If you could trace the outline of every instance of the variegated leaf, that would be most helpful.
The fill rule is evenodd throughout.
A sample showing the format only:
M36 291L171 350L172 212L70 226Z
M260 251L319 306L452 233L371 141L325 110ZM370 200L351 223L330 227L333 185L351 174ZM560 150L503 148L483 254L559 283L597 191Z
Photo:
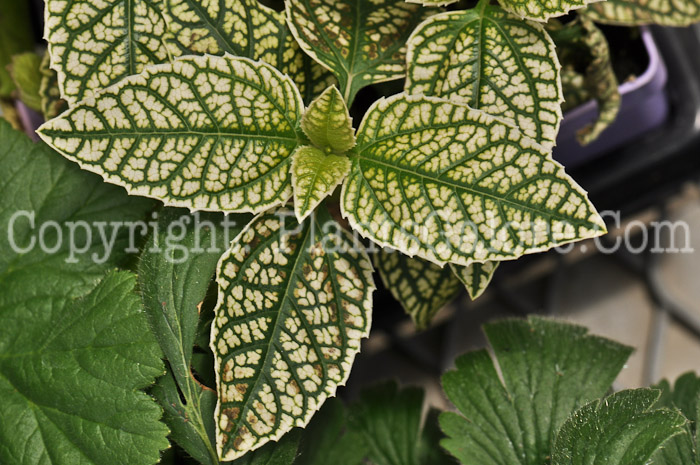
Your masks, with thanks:
M450 265L454 273L460 281L464 284L471 299L474 300L481 296L491 282L493 275L501 262L495 261L488 261L483 263L473 263L466 267Z
M477 261L514 259L524 254L542 251L558 245L600 235L605 231L604 223L582 190L551 157L550 153L515 129L482 111L432 97L398 95L377 101L368 111L358 131L358 143L351 173L344 185L341 201L343 215L348 218L353 228L380 245L393 247L411 256L415 255L438 264L450 262L465 266Z
M696 0L607 0L590 6L585 12L589 18L599 23L628 26L653 24L679 27L688 26L700 21L700 1Z
M159 10L159 0L46 0L45 33L52 66L57 72L59 85L63 98L72 105L115 83L128 76L140 73L146 65L162 63L169 59L169 53L165 42L167 35L166 23Z
M222 257L218 267L219 298L212 330L211 348L214 352L219 400L216 411L216 437L219 454L223 460L232 460L279 437L296 426L305 426L327 397L334 395L337 387L345 382L362 338L368 336L371 317L371 295L374 288L371 264L363 248L323 210L300 225L288 209L260 214L233 242L231 250Z
M562 105L562 111L565 112L585 103L592 98L589 92L586 88L585 77L582 73L578 72L572 64L562 62L562 68L561 73L563 94L565 101Z
M289 171L291 156L302 136L298 129L303 107L300 95L291 79L265 63L228 55L221 57L208 55L184 57L173 62L148 68L139 75L129 77L102 93L98 99L91 98L41 127L38 134L50 145L85 169L100 174L109 182L123 186L132 194L156 198L171 206L181 206L193 209L232 212L258 212L286 202L292 193Z
M432 11L398 0L286 0L287 19L292 32L303 49L320 64L333 72L338 79L346 102L351 105L357 92L366 85L402 78L405 74L405 43L413 28Z
M68 108L66 101L61 98L60 91L58 87L58 83L57 74L54 70L50 68L50 55L46 52L42 59L40 69L41 79L39 93L41 100L41 109L45 119L48 120L57 116Z
M302 118L301 127L310 140L317 148L344 154L356 145L355 132L352 126L352 120L342 96L335 86L331 86L324 93L311 103Z
M423 22L408 40L406 92L410 94L424 94L463 102L476 109L511 120L526 135L547 148L554 146L561 118L561 104L563 100L559 72L560 67L553 41L541 25L521 19L495 6L482 3L479 7L470 10L449 12L436 15Z
M347 176L351 168L351 161L345 156L325 153L315 147L303 146L297 149L292 156L291 172L294 195L295 216L301 223L326 197L333 193L335 189Z
M413 3L431 7L440 7L452 4L457 2L460 0L405 0L409 3Z
M583 83L586 93L596 100L598 105L598 117L595 121L578 131L577 137L580 144L585 145L595 141L615 120L619 111L621 102L621 96L618 89L618 82L612 64L608 42L604 34L590 19L582 15L574 21L562 26L554 21L548 25L558 46L557 49L563 63L585 63L585 73Z
M406 312L412 319L418 329L426 329L438 311L457 297L462 289L462 285L449 266L441 267L432 263L419 258L409 257L395 250L385 248L374 255L374 264L380 275L385 286L399 302Z
M164 10L175 46L184 54L207 54L222 55L226 53L264 61L293 78L303 96L316 95L332 82L332 75L317 64L306 58L286 25L284 13L276 11L263 5L257 0L165 0L167 6ZM319 90L315 85L320 81L324 86Z
M551 18L564 15L570 12L584 7L591 3L602 0L554 0L550 1L546 0L498 0L503 8L524 19L529 19L534 21L545 22ZM483 3L489 0L482 0Z

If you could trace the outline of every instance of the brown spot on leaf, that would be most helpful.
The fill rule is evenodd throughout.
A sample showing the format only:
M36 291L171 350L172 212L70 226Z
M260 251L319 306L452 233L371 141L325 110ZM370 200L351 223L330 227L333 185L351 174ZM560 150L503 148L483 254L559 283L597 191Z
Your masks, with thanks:
M225 428L225 432L230 432L235 422L240 414L240 409L237 407L233 408L227 408L222 410L222 415L226 416L229 420Z

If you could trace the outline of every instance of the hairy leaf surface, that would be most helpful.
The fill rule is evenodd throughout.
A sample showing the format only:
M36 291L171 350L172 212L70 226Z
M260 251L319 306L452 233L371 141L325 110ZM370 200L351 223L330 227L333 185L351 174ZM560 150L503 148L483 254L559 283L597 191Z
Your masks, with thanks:
M351 173L344 185L341 202L342 211L354 229L382 246L389 246L411 256L415 255L438 264L450 262L465 266L475 261L514 259L524 254L546 250L556 245L600 235L605 229L603 222L583 191L551 157L547 151L514 128L482 111L431 97L398 95L375 103L368 111L358 131L358 143Z
M98 99L89 99L41 127L39 133L44 140L83 168L101 175L109 182L124 186L129 193L159 199L169 206L180 206L192 209L232 212L257 212L285 203L292 193L289 171L291 155L299 143L299 123L303 109L301 97L292 80L267 64L229 55L221 57L207 55L186 57L167 64L147 68L142 74L129 77L100 95Z
M301 48L322 65L333 72L338 79L345 100L350 105L359 90L369 84L403 78L405 74L405 43L413 28L431 12L423 10L418 6L400 0L286 0L286 10L288 23Z
M384 248L374 255L374 264L380 275L385 286L399 302L406 312L412 319L418 329L425 329L438 311L457 297L462 289L462 285L449 266L441 267L423 259L410 257L389 248Z
M351 168L351 161L345 156L325 153L315 147L303 146L297 149L292 156L292 163L291 170L294 195L295 215L301 223L326 197L332 194L335 189L347 176Z
M579 409L564 424L558 434L553 448L552 465L581 465L601 462L611 465L627 465L646 464L657 449L670 438L683 432L687 422L681 414L667 409L651 410L660 395L659 391L647 389L621 391L601 400L595 400Z
M604 395L623 366L632 349L605 339L588 335L585 328L531 316L528 320L507 320L486 325L485 332L494 352L494 361L485 349L468 353L456 359L456 370L443 374L443 386L448 397L461 414L447 412L440 415L441 428L449 437L440 443L464 465L493 465L504 464L539 465L547 463L557 431L574 410L588 401ZM499 377L495 362L499 366L503 381Z
M338 153L345 153L354 147L356 143L355 132L352 126L352 119L349 114L348 109L342 96L335 86L332 86L310 104L302 118L302 129L316 147L323 150L328 150Z
M450 265L454 273L466 288L471 299L474 300L481 296L490 283L493 276L500 263L496 261L489 261L482 263L473 262L470 266L464 267Z
M628 26L652 24L677 27L688 26L700 21L700 3L696 0L661 0L657 1L641 0L605 0L607 1L592 4L586 11L586 16L599 23Z
M218 452L224 460L231 460L272 440L276 440L295 426L305 426L327 397L334 396L337 386L345 383L362 338L368 336L371 318L372 268L366 253L323 209L300 225L289 209L261 214L234 240L231 250L222 257L218 267L219 298L213 323L211 347L215 354L219 397L216 418Z
M159 215L157 234L152 235L145 248L138 267L140 293L147 317L168 363L168 372L159 380L151 392L165 409L164 421L171 429L171 439L176 442L190 455L203 464L219 465L214 445L214 423L213 418L216 399L216 393L197 382L191 372L192 351L197 333L200 311L219 259L232 239L238 234L250 218L244 214L225 218L220 214L187 214L183 210L165 209Z
M561 104L563 100L559 72L560 67L553 42L541 25L519 18L495 6L485 5L471 10L447 12L430 17L417 28L408 41L406 92L410 94L424 94L463 102L474 108L511 121L526 135L547 148L554 146L561 118Z
M168 20L168 28L172 32L175 45L183 55L192 54L210 54L217 55L230 54L264 61L293 78L303 96L318 95L332 76L318 65L307 59L288 29L283 12L278 12L261 4L258 0L165 0L167 8L163 10Z
M40 143L33 144L25 134L13 131L5 121L0 122L0 196L4 199L0 215L0 298L0 463L23 465L49 464L70 465L117 463L152 464L158 461L160 450L168 446L167 429L159 420L161 412L153 400L138 390L150 384L163 370L157 345L148 327L133 289L135 280L129 273L105 273L126 258L129 245L127 228L110 226L107 222L134 222L143 218L152 203L126 196L120 189L103 184L98 177L82 171Z
M166 23L159 9L160 0L104 0L97 2L90 0L46 0L45 33L52 66L57 72L59 85L63 98L72 105L129 76L140 73L147 65L163 63L171 57L166 44L167 32Z

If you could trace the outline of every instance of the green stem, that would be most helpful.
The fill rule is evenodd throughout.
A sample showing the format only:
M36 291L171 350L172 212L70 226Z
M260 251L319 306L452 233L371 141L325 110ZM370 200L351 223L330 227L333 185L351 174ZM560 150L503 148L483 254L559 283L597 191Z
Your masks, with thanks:
M483 14L490 2L490 0L479 0L475 8L480 14Z

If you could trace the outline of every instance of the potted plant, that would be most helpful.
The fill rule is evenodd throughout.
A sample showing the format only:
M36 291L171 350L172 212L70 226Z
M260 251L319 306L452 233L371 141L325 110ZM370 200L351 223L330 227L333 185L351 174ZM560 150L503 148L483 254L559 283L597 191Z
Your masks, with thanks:
M495 351L520 344L516 355L497 355L501 373L541 373L549 388L560 375L583 390L568 390L557 408L544 408L561 394L504 377L503 386L484 351L457 360L457 372L445 375L445 392L467 419L441 414L442 443L433 412L421 423L422 394L388 385L368 392L347 416L341 403L329 400L345 382L372 321L372 295L377 274L420 328L428 325L437 309L465 288L474 299L484 291L499 263L605 233L605 224L585 192L551 156L562 117L562 62L570 50L584 50L584 87L604 109L585 137L593 139L613 118L617 89L605 40L593 21L680 22L700 19L689 3L682 14L659 12L626 0L608 0L607 4L479 1L476 5L441 7L445 2L287 0L281 12L251 0L45 1L46 54L15 60L35 73L11 67L12 96L41 109L47 121L37 130L38 145L0 121L0 188L7 203L0 216L3 229L0 277L0 388L3 392L0 459L3 463L153 463L187 456L199 463L358 464L368 460L375 464L496 463L580 463L582 450L595 441L594 453L607 463L645 463L672 437L693 441L688 411L652 390L618 393L600 402L629 349L587 335L580 329L540 319L495 324L487 331ZM403 91L368 102L366 88L405 77ZM597 378L588 384L581 363L595 357ZM577 360L558 360L571 352ZM174 443L178 450L161 456Z

